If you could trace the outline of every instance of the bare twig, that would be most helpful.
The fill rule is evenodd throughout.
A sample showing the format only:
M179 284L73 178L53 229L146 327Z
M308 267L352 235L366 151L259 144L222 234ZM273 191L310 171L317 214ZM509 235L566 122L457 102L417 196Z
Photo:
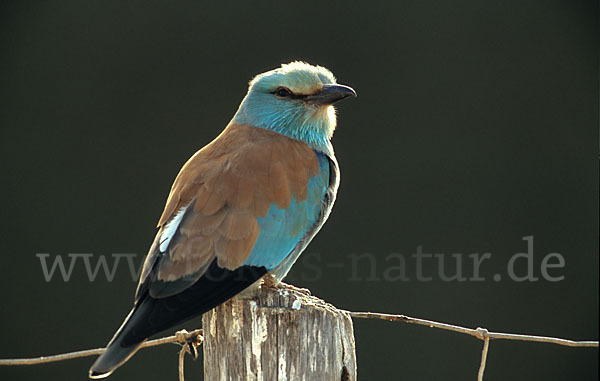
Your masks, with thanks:
M377 319L391 321L398 321L407 323L420 325L452 331L473 336L484 341L484 342L478 374L478 381L482 381L485 369L490 339L501 339L550 343L572 347L598 347L598 341L576 341L559 338L529 335L513 334L494 332L489 332L484 328L473 329L459 326L411 317L405 315L365 312L358 312L344 311L354 318Z
M478 381L483 381L490 339L499 339L549 343L572 347L599 347L598 341L576 341L559 338L540 336L494 332L490 332L486 329L480 327L475 329L397 314L391 314L367 312L360 312L342 311L354 318L377 319L391 321L398 321L451 331L476 337L484 342L478 374ZM184 360L186 351L196 357L197 353L195 348L202 343L202 330L196 330L189 332L182 330L171 336L144 342L140 348L151 347L168 343L178 343L183 345L179 355L179 380L184 381ZM50 356L44 356L35 358L13 359L0 359L0 365L32 365L65 360L89 356L98 355L104 352L105 348L100 348Z
M185 380L184 371L184 363L185 353L189 351L187 346L185 344L181 349L179 355L179 368L178 366L179 372L179 381L183 381Z
M483 381L483 377L486 365L487 356L489 347L489 336L487 335L488 331L484 329L485 331L484 345L483 346L480 364L480 367L478 373L478 381Z
M43 356L35 358L11 359L0 359L0 365L33 365L66 360L102 354L105 350L105 348L86 350L50 356ZM140 348L144 348L156 346L168 343L174 343L185 344L192 341L202 341L202 330L197 329L191 332L188 332L184 330L178 332L174 335L166 337L148 341L142 344Z
M179 336L177 342L183 344L180 350L179 357L179 364L178 368L179 372L179 381L185 381L184 370L184 364L185 354L188 353L196 360L198 355L197 347L201 345L203 341L202 330L196 330L190 333L185 330L177 332L175 336Z
M429 327L442 329L470 335L483 340L487 337L491 339L501 339L525 341L540 342L550 343L573 347L598 347L598 341L576 341L559 338L540 336L491 332L481 328L475 329L417 318L411 317L404 315L398 315L381 313L363 312L358 312L344 311L354 318L363 318L378 319L390 321L399 321L412 324L424 325Z

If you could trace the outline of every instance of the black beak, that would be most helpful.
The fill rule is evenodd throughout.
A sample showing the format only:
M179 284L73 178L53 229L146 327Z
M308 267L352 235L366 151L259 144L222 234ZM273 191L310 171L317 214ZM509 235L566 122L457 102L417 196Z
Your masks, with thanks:
M324 85L321 91L315 94L309 95L303 99L309 104L322 105L330 105L341 100L351 96L357 97L356 92L350 87L342 85L334 84L328 84Z

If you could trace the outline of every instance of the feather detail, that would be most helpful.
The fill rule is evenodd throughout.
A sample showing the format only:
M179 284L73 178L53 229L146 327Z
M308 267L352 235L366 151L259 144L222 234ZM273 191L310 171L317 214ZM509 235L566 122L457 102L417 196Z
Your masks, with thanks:
M180 208L175 215L167 224L161 232L160 237L160 244L159 248L161 252L165 252L183 217L186 211L190 204Z
M158 249L161 254L145 264L139 284L145 283L152 272L148 267L156 265L153 279L163 282L173 282L169 287L151 287L152 294L158 297L180 291L188 287L206 271L207 265L216 259L219 266L231 271L246 263L265 227L265 234L276 241L271 248L278 250L278 241L284 242L281 255L286 255L300 236L315 220L321 203L310 198L310 209L305 202L310 194L321 195L326 187L326 180L322 180L309 191L309 182L320 174L320 160L316 152L305 143L264 129L243 125L232 124L216 139L193 156L183 167L175 181L159 224ZM276 212L292 208L286 216ZM269 260L267 268L272 268L276 263Z

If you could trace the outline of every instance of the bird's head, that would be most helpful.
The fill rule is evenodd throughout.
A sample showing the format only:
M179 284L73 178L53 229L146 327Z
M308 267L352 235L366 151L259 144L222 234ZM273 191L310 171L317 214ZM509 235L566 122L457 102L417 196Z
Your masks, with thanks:
M329 142L336 125L335 109L332 105L336 102L350 96L356 96L355 91L350 87L336 84L336 79L328 69L320 66L315 66L302 62L293 62L257 76L250 82L248 92L233 119L235 122L268 129L305 142L315 149L323 151L329 146Z

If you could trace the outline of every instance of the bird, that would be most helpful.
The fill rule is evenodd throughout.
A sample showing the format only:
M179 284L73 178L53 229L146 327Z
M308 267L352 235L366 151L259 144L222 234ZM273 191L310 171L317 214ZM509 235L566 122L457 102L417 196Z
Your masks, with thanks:
M328 218L336 198L340 179L338 164L331 141L336 124L336 111L333 104L343 99L358 95L351 87L339 84L329 69L300 61L294 61L258 75L249 82L248 90L233 118L215 139L195 153L182 167L173 184L157 226L158 230L144 261L136 289L133 307L102 353L89 369L89 378L96 379L106 377L133 356L143 343L151 336L207 312L257 283L267 274L277 284L285 277L294 263Z

